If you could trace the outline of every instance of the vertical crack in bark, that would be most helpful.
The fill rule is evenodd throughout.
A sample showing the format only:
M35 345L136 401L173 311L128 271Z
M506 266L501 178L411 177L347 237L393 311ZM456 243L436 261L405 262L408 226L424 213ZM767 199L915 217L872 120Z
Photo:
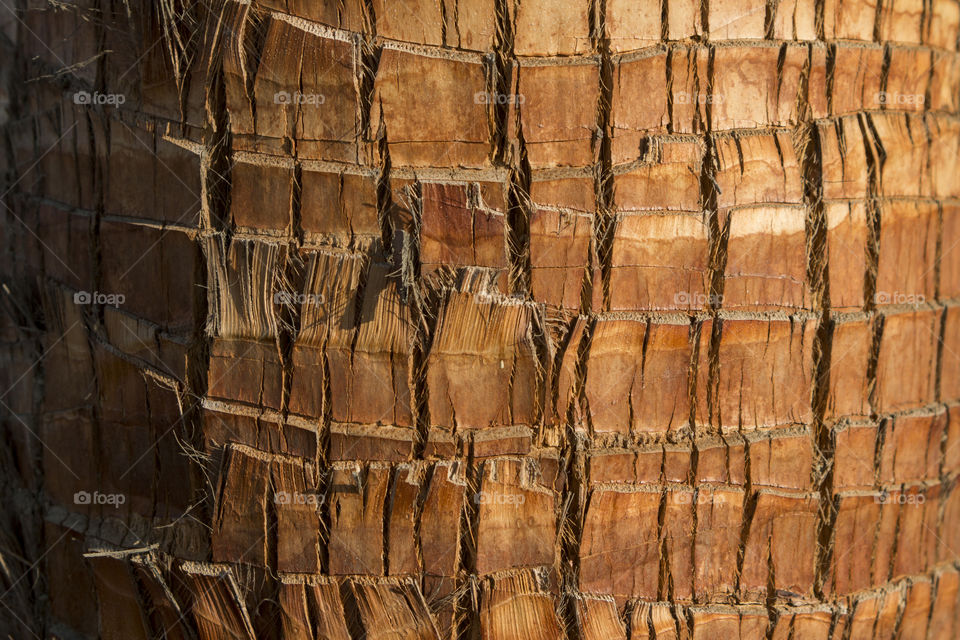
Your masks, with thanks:
M948 339L947 333L948 307L944 307L940 310L939 317L939 334L937 338L934 386L934 401L939 404L943 402L942 391L942 378L944 362L945 341Z
M498 98L519 94L520 71L514 51L514 25L511 21L511 13L508 0L496 0L494 8L496 21L489 84L494 92L493 99L488 101L488 113L493 131L491 154L495 165L501 165L508 168L506 227L506 247L508 263L508 288L512 295L529 298L531 293L530 218L535 208L530 198L531 169L527 153L522 116L522 102ZM509 139L509 117L511 110L511 102L516 102L513 106L514 124L516 134L515 147Z
M673 88L674 84L673 69L674 55L675 57L677 47L671 44L667 46L666 51L665 66L666 76L665 80L666 90L666 104L668 121L667 124L667 131L670 135L675 133L674 116L674 95ZM668 0L663 0L664 12L665 14ZM663 30L666 31L666 17L664 16ZM641 149L640 155L644 157L646 149ZM662 38L666 41L666 35ZM644 143L648 140L644 139Z
M586 464L581 442L577 435L573 424L568 418L561 450L565 476L564 489L561 495L558 529L560 542L561 614L566 640L580 640L582 636L577 606L580 602L579 584L580 566L580 549L582 538L583 520L587 505Z
M423 551L422 528L422 516L424 511L429 490L433 482L437 467L435 464L424 463L418 469L419 486L415 504L415 508L413 516L413 525L414 547L418 572L418 584L422 593L426 593L425 584L426 575Z
M393 214L394 206L390 181L392 166L388 141L388 133L381 104L378 122L373 123L371 117L375 95L375 84L383 48L376 43L376 20L372 0L364 0L364 34L358 35L357 48L357 76L355 80L359 99L360 139L369 144L378 165L378 172L376 178L376 197L377 219L380 230L381 248L384 255L390 256L393 248L394 225Z
M716 178L718 161L715 136L712 132L712 121L713 101L708 99L703 106L703 120L700 119L700 108L696 112L696 118L703 129L705 146L700 178L700 207L707 222L709 233L709 274L707 310L713 320L708 362L709 366L706 394L707 408L707 421L710 431L721 432L723 421L717 397L719 376L719 355L723 326L719 313L723 305L723 300L731 218L729 214L721 216L718 205L719 188ZM705 94L709 97L713 94L715 49L709 45L706 92L700 92L700 77L694 78L697 95Z
M583 409L577 410L578 401L574 400L567 407L561 422L563 428L559 445L564 481L559 503L557 521L561 599L560 612L566 640L582 640L582 625L577 607L581 603L579 588L580 566L580 553L585 515L589 507L589 486L587 472L587 457L584 440L577 427L577 416L584 414ZM574 386L571 395L580 400L581 406L585 405L585 384L589 350L596 324L596 317L587 320L577 348ZM574 321L571 332L575 331L578 320Z
M278 564L278 542L279 526L277 502L275 498L279 490L284 488L275 486L275 478L271 468L273 464L267 464L267 493L264 504L267 536L264 541L266 550L265 557L267 571L274 574L277 570ZM267 580L268 585L279 586L279 581ZM275 596L272 600L276 602Z
M390 183L391 161L386 128L381 110L380 121L376 138L379 162L379 169L376 182L377 208L377 219L381 234L380 240L383 254L390 257L393 253L394 227L393 211L394 207Z
M240 53L240 57L243 63L244 88L249 106L254 130L257 130L257 104L255 90L255 80L260 64L266 42L269 17L262 9L253 5L248 5L244 15L242 31L240 35L240 45L244 48Z
M883 55L879 79L880 91L885 93L888 91L889 81L889 74L892 58L892 49L890 44L885 44L883 48ZM888 107L885 102L881 107L885 109Z
M874 42L882 42L883 15L883 7L884 1L880 0L876 2L872 37Z
M391 541L390 536L390 526L394 503L401 471L398 467L391 470L387 481L388 485L387 495L384 498L382 509L382 531L381 535L383 543L381 551L382 575L390 576L390 561L389 561Z
M873 326L873 337L867 371L868 397L871 410L871 417L875 422L878 418L877 379L877 369L885 316L876 310L877 281L880 249L881 213L879 200L881 177L886 154L882 144L868 115L860 115L858 121L864 142L867 167L868 188L867 199L867 273L865 277L865 309L871 317Z
M815 0L814 7L815 18L814 19L814 26L816 33L816 37L819 42L823 42L826 40L825 29L825 10L826 0ZM834 111L830 110L828 111L831 113Z
M901 636L901 629L906 608L907 599L903 592L904 588L901 586L896 589L901 592L895 617L894 625L890 637L900 640Z
M513 83L518 81L514 52L514 27L510 19L509 0L495 0L495 21L494 47L490 64L488 85L495 97L513 94ZM507 100L488 100L489 115L494 135L493 140L493 163L506 167L511 161L511 153L508 128L510 108Z
M509 270L509 290L511 294L529 298L531 293L530 220L534 205L530 201L529 193L530 185L530 170L523 141L522 128L518 127L518 138L520 142L520 161L518 167L511 168L508 192L508 210L506 218L507 231L506 229Z
M764 21L764 38L767 40L774 40L774 32L776 15L779 3L779 0L766 0L764 10L765 10Z
M743 588L741 584L746 555L746 551L757 506L759 495L755 493L752 480L751 457L748 444L745 444L746 450L744 461L745 468L744 503L737 557L736 569L734 582L735 586L735 597L739 603L744 603Z
M816 526L817 540L814 577L814 592L819 599L824 600L823 587L829 573L832 560L834 533L837 510L833 495L836 436L833 425L826 420L831 378L832 352L832 341L835 322L832 316L826 211L823 199L823 173L821 141L816 123L812 121L812 109L807 98L809 90L809 80L813 58L813 45L808 48L801 89L804 126L797 133L796 144L803 177L803 199L807 210L805 229L807 263L806 274L810 290L812 307L820 313L813 346L812 425L813 448L815 455L811 481L820 498Z
M231 193L232 145L229 117L226 105L226 95L225 82L222 65L222 60L218 60L215 68L210 71L211 80L206 99L207 123L201 181L201 186L203 202L201 212L201 229L216 233L221 233L226 237L228 246L232 231L232 223L230 217Z
M366 640L367 636L367 632L364 627L359 606L354 588L354 584L352 580L348 579L341 582L339 590L344 612L347 631L350 636L350 640Z
M355 80L359 105L359 135L361 140L372 141L376 132L371 131L371 114L373 105L374 87L381 51L375 42L375 35L368 31L362 35L358 34L355 46L355 53L357 60L357 75Z
M634 612L638 604L636 600L627 600L624 604L622 612L619 617L623 625L625 633L625 637L629 639L635 637L633 630L633 620ZM639 636L639 629L637 634Z
M832 560L837 506L833 498L836 444L836 435L833 425L826 422L825 415L829 397L830 375L832 356L832 338L835 325L824 308L815 339L814 346L813 430L815 461L812 473L813 486L819 495L819 506L816 527L817 543L815 565L814 592L820 600L824 599L823 586L828 577Z
M281 254L282 258L277 268L272 289L274 306L280 308L277 320L277 340L281 370L281 415L280 434L281 446L287 447L285 426L290 413L290 398L293 385L294 367L293 361L294 349L300 329L303 304L297 298L297 294L304 290L304 265L301 256L303 233L300 223L302 170L299 161L295 161L293 184L290 206L290 238L287 245ZM275 295L282 292L279 300Z
M827 113L835 113L834 100L834 86L836 74L836 61L838 46L835 42L826 46L825 59L825 73L826 101ZM809 77L808 79L808 91L809 89Z
M318 467L315 471L317 482L317 494L323 496L319 506L318 521L319 530L318 535L318 552L320 569L323 574L330 575L329 546L332 529L331 501L332 495L332 473L329 469L328 462L318 459ZM323 430L326 434L329 439L329 422Z
M586 394L585 382L587 378L588 360L590 349L598 320L596 316L590 316L586 322L584 333L578 346L577 361L575 373L575 384L572 394L575 398L580 416L586 419L589 434L593 436L593 423ZM574 405L570 404L567 420L568 424L576 424L577 415L574 411Z
M430 429L429 390L427 380L427 362L436 327L440 304L440 293L434 289L427 289L421 278L420 244L423 205L422 184L418 182L414 185L410 208L412 216L411 231L404 235L402 266L402 279L407 303L411 305L416 324L411 352L410 380L412 412L415 428L414 459L424 459Z
M891 543L891 551L885 573L882 577L883 582L889 582L895 574L896 568L897 550L901 536L903 520L906 509L901 506L897 511L894 532ZM881 505L882 510L885 505ZM879 477L877 482L879 486Z
M665 535L665 525L667 505L669 497L669 488L663 487L660 492L657 519L657 539L659 550L657 597L658 601L674 602L673 593L673 581L670 569L670 558L669 547ZM663 461L661 467L661 476L658 481L663 483ZM677 635L681 638L680 625L677 621Z
M692 346L688 372L688 383L689 423L694 443L701 434L697 426L698 387L699 367L701 355L701 340L703 325L703 320L692 316L690 321L689 340ZM709 419L709 412L707 418Z
M580 594L578 589L580 568L579 553L582 536L583 518L587 505L585 479L585 461L578 439L573 435L573 441L565 445L562 451L566 475L560 515L558 525L560 543L562 604L561 613L565 636L569 640L581 640L581 627L577 607L580 602ZM568 439L572 434L572 427L568 432Z
M533 421L535 429L534 440L542 446L548 424L550 390L548 386L548 377L550 370L550 338L548 334L546 313L543 306L537 305L531 311L531 322L530 337L533 343L533 354L536 362L535 379L535 386L536 390Z
M613 133L612 110L614 83L614 64L606 21L606 0L594 0L595 4L590 16L595 16L596 23L592 36L594 48L599 55L600 59L596 138L598 138L597 159L594 170L595 193L597 216L594 241L600 269L602 310L610 310L610 285L612 265L612 250L617 218L614 199L614 176L612 156L612 139Z
M768 621L766 632L766 640L773 640L774 636L774 631L779 615L776 606L778 598L776 586L776 567L773 555L773 541L772 536L768 539L767 556L767 570L766 595L764 603L767 611Z
M481 626L479 604L480 579L477 575L476 563L477 557L477 539L479 523L479 492L481 488L484 466L482 462L476 462L474 456L473 443L470 439L466 458L464 462L466 483L464 501L460 516L460 544L456 582L455 618L456 636L459 640L481 640Z

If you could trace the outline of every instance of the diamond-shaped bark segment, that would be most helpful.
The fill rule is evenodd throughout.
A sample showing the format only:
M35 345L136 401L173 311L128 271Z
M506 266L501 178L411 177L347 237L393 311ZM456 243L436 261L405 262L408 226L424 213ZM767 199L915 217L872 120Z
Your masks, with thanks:
M591 49L591 16L592 6L588 0L572 0L562 3L557 3L546 0L515 0L507 3L514 18L515 39L514 46L514 53L519 56L568 56L588 53Z
M563 633L555 608L555 594L541 575L530 571L523 570L490 578L482 582L479 602L481 638L527 638L531 640L548 640L561 637Z
M817 542L816 531L818 500L815 494L795 494L761 490L756 498L757 503L744 547L743 569L740 584L741 596L752 600L764 598L771 582L776 589L802 596L808 596L812 593L814 576Z
M330 334L326 349L330 380L330 412L332 420L339 423L409 427L413 424L410 397L410 356L413 332L409 306L402 304L398 280L388 264L373 264L368 270L361 309L355 326L330 324Z
M542 406L544 389L538 377L539 363L532 333L534 306L493 294L472 295L450 291L439 310L436 333L427 361L427 380L430 390L429 406L431 419L434 425L450 429L455 427L472 429L534 423L537 406Z
M505 97L509 102L513 102L512 109L518 113L529 161L532 168L566 167L583 167L593 164L597 150L595 146L597 121L596 104L599 94L599 65L595 62L540 66L521 66L518 70L518 95ZM516 121L516 115L512 114L511 122ZM514 131L514 136L519 137L519 131Z
M355 464L333 470L328 497L331 515L329 547L329 571L331 575L357 575L378 576L383 574L384 518L384 503L388 494L390 482L389 469L380 466L360 467Z
M729 234L722 307L732 309L769 310L809 307L806 279L805 209L801 207L760 206L734 210L721 217L729 216Z
M587 374L584 392L589 405L592 425L597 432L636 433L665 433L685 427L689 421L689 391L688 380L691 356L689 323L658 323L624 319L602 318L595 326L586 361Z
M933 299L935 268L939 227L938 216L938 206L932 202L888 201L879 206L880 227L878 267L874 302L877 306L888 305L917 305Z
M864 308L864 287L866 271L867 223L866 207L864 202L847 202L827 203L824 208L826 217L830 296L831 308L838 311L854 311Z
M441 266L477 266L503 268L507 267L507 247L504 216L502 212L482 206L478 184L458 184L424 183L422 187L423 202L420 247L420 258L425 268Z
M711 406L706 399L711 393L713 414L709 416L710 422L723 430L763 430L778 425L809 424L812 418L811 405L813 337L816 326L814 320L763 320L723 318L719 349L719 373L710 389L709 366L706 349L701 344L698 372L698 421L707 418ZM700 335L710 335L711 323L705 323Z
M590 259L593 231L592 218L587 215L539 209L531 216L530 230L531 289L534 299L545 302L550 305L572 310L578 308Z
M585 515L580 554L580 589L587 592L607 594L626 599L636 597L651 599L657 598L660 549L658 538L657 516L660 507L661 491L622 491L613 489L596 491L592 495Z
M614 191L617 211L673 211L700 212L700 173L704 147L700 142L667 140L652 138L646 154L638 162L618 166L614 170Z
M799 164L790 135L786 132L773 135L764 134L723 137L717 140L718 165L716 178L717 184L717 205L721 208L758 204L801 204L803 196Z
M936 378L936 363L940 333L941 315L939 310L926 309L886 315L883 319L882 333L877 368L876 395L877 410L883 413L918 408L934 401Z
M555 494L540 484L538 470L535 466L522 461L501 459L485 462L479 492L471 498L477 503L478 518L477 539L477 571L486 574L513 568L547 566L553 564L556 534Z
M708 308L709 304L707 273L709 254L708 227L699 216L681 214L651 213L622 215L617 221L612 244L612 264L610 280L611 309L615 311L698 310Z
M389 147L393 166L455 166L482 167L488 165L491 147L487 116L485 69L480 56L452 60L424 55L386 47L379 58L369 125L373 132L384 131Z

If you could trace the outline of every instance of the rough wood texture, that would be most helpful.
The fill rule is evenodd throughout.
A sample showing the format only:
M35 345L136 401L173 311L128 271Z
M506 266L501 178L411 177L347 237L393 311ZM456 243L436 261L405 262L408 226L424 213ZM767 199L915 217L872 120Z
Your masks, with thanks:
M446 0L13 0L0 4L0 244L0 427L5 445L0 461L0 629L4 637L343 640L953 639L960 635L960 5L957 0Z

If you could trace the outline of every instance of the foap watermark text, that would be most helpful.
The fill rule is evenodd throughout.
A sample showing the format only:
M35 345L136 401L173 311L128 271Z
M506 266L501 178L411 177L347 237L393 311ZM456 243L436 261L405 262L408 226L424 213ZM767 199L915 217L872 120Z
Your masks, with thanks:
M525 503L525 495L521 493L495 493L480 491L474 495L474 501L476 504L507 505L519 506Z
M117 307L125 303L125 295L120 293L105 293L96 291L92 292L82 291L74 292L73 299L74 304L81 305L99 304Z
M282 105L293 105L291 104L319 106L324 104L326 99L323 94L297 92L279 91L274 94L274 103Z
M119 493L102 493L98 491L89 492L87 491L79 491L74 494L74 504L79 505L107 505L117 508L126 502L126 498L125 494Z
M324 503L325 498L322 494L280 491L274 494L274 502L279 505L305 505L318 506Z
M73 102L78 105L99 105L120 106L126 102L126 97L124 94L92 92L82 90L73 93Z
M323 304L325 300L322 294L305 293L284 291L279 291L274 294L273 299L274 304L283 305L319 305Z

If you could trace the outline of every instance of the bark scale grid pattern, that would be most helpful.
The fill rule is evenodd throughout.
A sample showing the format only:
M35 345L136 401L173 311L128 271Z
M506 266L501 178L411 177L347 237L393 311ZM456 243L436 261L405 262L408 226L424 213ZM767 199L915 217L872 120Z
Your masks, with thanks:
M2 15L9 105L4 127L3 489L17 509L3 515L2 629L13 635L122 638L568 638L572 640L662 638L952 638L960 634L960 491L954 490L960 466L960 4L955 0L323 0L18 1Z

